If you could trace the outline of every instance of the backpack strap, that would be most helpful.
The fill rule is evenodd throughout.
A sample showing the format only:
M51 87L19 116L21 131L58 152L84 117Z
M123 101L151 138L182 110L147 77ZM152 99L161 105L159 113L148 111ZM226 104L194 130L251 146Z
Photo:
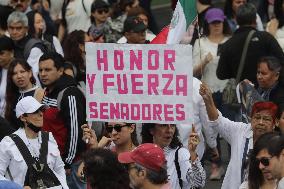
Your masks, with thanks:
M180 145L175 152L175 157L174 161L177 173L178 178L179 180L179 184L181 189L183 188L183 183L181 177L181 172L179 163L178 158L178 152L181 147Z
M26 60L27 60L29 56L32 49L33 48L38 44L42 44L42 41L40 39L32 38L30 39L29 39L27 43L25 45L23 53L25 61ZM41 47L40 49L42 50Z
M26 163L29 168L33 166L32 165L35 163L35 159L32 156L29 150L26 145L23 141L19 136L15 134L11 134L10 137L15 143L17 147L24 159Z
M67 88L70 88L68 87L65 88L58 93L57 100L57 106L58 110L61 110L61 103L63 96L64 93Z
M47 163L47 157L48 149L49 133L47 132L42 131L41 134L42 139L42 143L41 145L39 159L41 163Z

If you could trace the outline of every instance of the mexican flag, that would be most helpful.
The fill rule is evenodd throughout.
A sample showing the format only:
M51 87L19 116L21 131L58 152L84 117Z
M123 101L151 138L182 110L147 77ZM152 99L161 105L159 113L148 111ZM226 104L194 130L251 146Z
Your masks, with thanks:
M170 25L164 28L151 42L151 43L156 44L166 44L164 43L171 44L178 44L185 35L188 30L189 26L196 21L197 17L196 2L196 0L179 0L174 11L172 19Z

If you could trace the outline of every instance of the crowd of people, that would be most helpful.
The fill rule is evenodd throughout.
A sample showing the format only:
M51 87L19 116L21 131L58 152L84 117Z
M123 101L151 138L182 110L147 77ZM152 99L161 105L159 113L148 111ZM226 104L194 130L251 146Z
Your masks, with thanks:
M284 36L283 32L284 18L284 0L263 0L246 2L246 0L225 0L223 8L213 6L219 0L196 0L198 22L193 24L194 30L190 37L185 36L181 43L192 44L193 89L192 94L192 124L133 123L121 122L86 122L86 54L85 43L149 44L159 32L150 8L151 0L0 0L0 188L14 188L35 189L39 188L90 189L198 189L206 186L206 176L211 180L220 180L224 177L221 189L284 189L284 68ZM226 171L222 159L222 155L226 149L220 146L220 137L227 141L230 153L230 160ZM211 171L206 173L203 161L211 162ZM178 1L172 0L173 9Z

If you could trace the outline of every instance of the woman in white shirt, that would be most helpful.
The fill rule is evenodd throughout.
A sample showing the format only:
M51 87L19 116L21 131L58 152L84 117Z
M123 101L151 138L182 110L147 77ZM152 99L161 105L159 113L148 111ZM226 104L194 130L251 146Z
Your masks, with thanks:
M192 140L199 140L198 134L196 133L194 128L190 135L190 139L188 143L189 144L188 148L183 147L178 137L179 136L177 127L173 124L163 124L147 123L143 125L141 134L142 136L142 143L152 143L156 144L161 147L164 151L167 162L167 172L169 176L169 181L172 189L190 188L193 187L200 188L204 187L206 177L204 168L203 168L196 152L196 147L199 142L198 142L193 145Z
M22 99L17 103L16 108L16 115L22 122L22 127L13 133L20 138L28 149L31 156L37 161L39 160L43 141L41 129L43 124L43 106L45 105L39 103L35 98L29 96ZM0 143L0 180L11 180L16 183L23 187L32 185L26 180L27 179L26 175L28 170L28 166L19 150L14 141L10 136L5 136ZM62 161L58 147L56 142L51 133L48 133L49 137L47 142L48 148L46 160L48 162L45 162L53 173L55 177L52 176L52 174L48 174L49 176L58 178L54 180L55 185L51 186L55 189L68 189L63 161ZM42 164L43 162L39 162ZM42 183L46 184L45 182Z
M205 17L204 34L205 36L197 40L194 45L193 54L193 65L194 63L193 73L195 77L201 77L201 80L207 84L213 93L213 98L216 105L219 110L223 113L228 111L223 110L222 97L222 93L226 85L228 80L221 80L217 78L216 71L220 57L218 53L220 45L227 41L231 33L231 31L225 18L226 18L222 10L217 8L211 8L206 12ZM217 155L212 162L212 167L211 171L210 180L217 180L221 179L222 175L224 174L224 170L221 165L221 160ZM211 151L217 154L217 152L216 148Z

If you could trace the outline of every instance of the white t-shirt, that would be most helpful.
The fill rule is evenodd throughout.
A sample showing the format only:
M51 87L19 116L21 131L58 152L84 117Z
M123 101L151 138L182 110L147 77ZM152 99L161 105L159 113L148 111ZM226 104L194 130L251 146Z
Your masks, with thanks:
M221 80L217 78L216 71L217 69L220 56L217 55L218 47L219 44L211 41L206 37L202 37L200 40L200 44L198 39L196 41L193 48L193 65L195 66L199 65L201 61L205 59L206 55L209 53L211 53L213 57L213 60L207 64L204 68L201 80L205 82L213 92L218 92L218 91L222 92L226 85L228 80ZM230 38L226 37L225 37L221 43L221 44L225 42Z
M75 30L82 30L86 32L88 31L88 29L91 25L90 17L91 13L91 5L93 2L93 0L71 0L66 9L66 14L65 16L67 24L67 29L68 33L70 33ZM86 12L84 9L83 4L83 2L86 9Z

